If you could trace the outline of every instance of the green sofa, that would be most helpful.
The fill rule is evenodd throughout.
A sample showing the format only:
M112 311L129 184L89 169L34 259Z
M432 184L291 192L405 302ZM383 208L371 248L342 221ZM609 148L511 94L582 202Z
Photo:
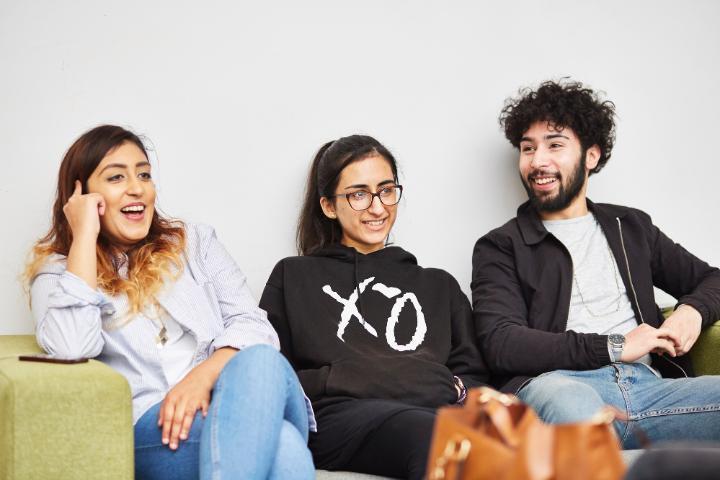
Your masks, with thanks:
M123 377L102 363L92 360L85 364L65 365L18 361L17 355L41 352L32 336L0 336L0 480L69 479L133 479L133 439L131 401L129 387ZM691 354L698 374L720 374L720 321L703 332ZM318 472L317 478L330 480L379 478L344 472Z
M19 361L16 355L41 352L33 336L0 336L0 480L61 479L128 479L134 477L133 438L130 389L124 378L109 367L96 360L81 364L67 365Z

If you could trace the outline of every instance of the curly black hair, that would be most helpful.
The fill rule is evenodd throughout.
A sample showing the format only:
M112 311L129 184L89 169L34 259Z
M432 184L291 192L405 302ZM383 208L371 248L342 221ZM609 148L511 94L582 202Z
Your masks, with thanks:
M613 102L601 99L599 94L577 82L562 79L558 81L546 81L536 90L525 88L520 90L518 97L506 99L499 118L499 122L511 144L518 149L523 135L533 124L539 121L547 122L555 128L560 129L568 127L579 137L583 151L597 144L601 151L601 156L596 167L589 174L597 173L602 169L610 158L615 139L615 106Z

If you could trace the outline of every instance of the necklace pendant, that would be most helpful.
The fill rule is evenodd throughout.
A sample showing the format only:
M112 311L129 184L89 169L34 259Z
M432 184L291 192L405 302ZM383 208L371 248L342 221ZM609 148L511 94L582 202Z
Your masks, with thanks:
M167 330L164 325L156 337L156 342L159 345L163 346L167 343L168 339L167 332Z

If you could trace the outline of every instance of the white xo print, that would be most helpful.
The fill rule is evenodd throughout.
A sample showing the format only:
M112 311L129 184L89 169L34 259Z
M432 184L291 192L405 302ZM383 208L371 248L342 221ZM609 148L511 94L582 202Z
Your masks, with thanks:
M422 343L427 331L427 326L421 306L415 294L409 291L396 299L387 321L385 335L388 345L396 351L408 351L417 349ZM366 331L375 337L379 336L376 329L364 320L356 305L360 295L364 292L368 285L374 281L375 277L370 277L361 282L353 291L347 299L341 297L328 284L322 287L323 291L343 306L337 332L337 337L344 342L343 335L352 318L356 318ZM399 321L399 316L408 300L413 304L416 314L416 329L410 341L404 345L397 344L395 334L395 329ZM398 288L386 286L378 281L372 286L372 290L379 292L387 298L394 298L402 293Z

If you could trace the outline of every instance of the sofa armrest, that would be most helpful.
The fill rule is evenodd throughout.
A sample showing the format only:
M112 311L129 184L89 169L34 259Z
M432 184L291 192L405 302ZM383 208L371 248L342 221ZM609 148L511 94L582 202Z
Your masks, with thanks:
M122 376L100 362L91 360L87 363L67 365L19 361L17 354L40 352L32 336L0 336L0 453L0 480L49 478L58 479L132 479L134 471L132 414L131 396L128 384Z
M691 350L690 353L696 375L720 375L720 320L704 330Z
M692 360L694 370L696 375L720 375L720 320L703 331L695 344L691 349L689 354ZM674 306L669 306L662 309L662 313L666 319L674 310Z

